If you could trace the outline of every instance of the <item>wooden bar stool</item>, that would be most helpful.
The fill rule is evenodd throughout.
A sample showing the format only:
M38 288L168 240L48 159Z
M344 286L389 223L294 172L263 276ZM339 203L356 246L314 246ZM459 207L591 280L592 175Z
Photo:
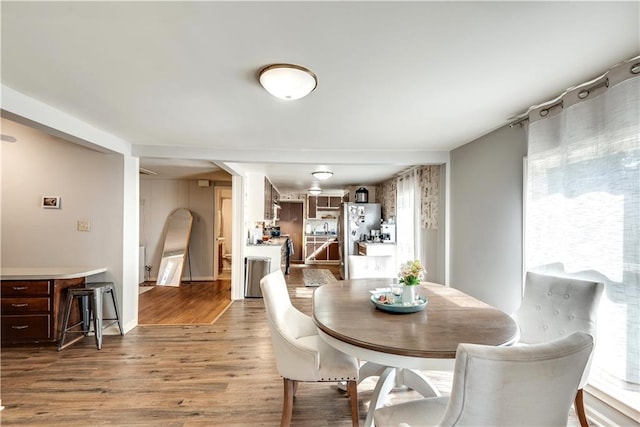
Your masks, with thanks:
M64 312L62 336L58 344L58 352L63 348L67 333L81 333L87 336L90 332L94 332L97 349L101 350L102 344L103 330L117 322L121 335L123 335L123 331L118 312L116 295L114 286L112 282L97 282L95 283L87 283L83 288L69 288L67 291L67 297ZM115 318L103 318L103 296L107 293L111 294L111 298L115 314ZM81 311L81 320L73 325L69 325L70 314L74 298L78 298ZM71 330L78 326L82 327L78 330ZM112 322L104 325L104 321L110 321ZM90 328L93 321L93 329Z

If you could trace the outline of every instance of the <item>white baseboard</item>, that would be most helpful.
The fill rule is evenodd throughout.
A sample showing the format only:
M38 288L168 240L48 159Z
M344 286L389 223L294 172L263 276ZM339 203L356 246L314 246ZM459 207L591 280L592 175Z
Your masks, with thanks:
M196 276L192 278L191 277L191 281L214 281L214 280L213 276ZM155 278L149 278L148 281L151 282L157 282L157 277L153 277ZM189 278L182 278L182 282L189 282Z
M622 409L629 414L623 412L617 408L615 403L605 395L592 387L587 386L584 391L584 400L587 417L595 422L600 426L606 427L611 426L625 426L629 427L636 426L640 426L640 413L631 408L621 405Z

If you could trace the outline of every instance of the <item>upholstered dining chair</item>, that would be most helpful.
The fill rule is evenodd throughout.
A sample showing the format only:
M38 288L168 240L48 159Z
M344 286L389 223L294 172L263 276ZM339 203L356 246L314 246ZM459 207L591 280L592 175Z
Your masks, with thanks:
M596 312L604 287L603 283L551 276L532 272L527 272L525 281L524 294L521 304L514 316L520 327L520 337L519 344L538 344L558 339L575 332L584 332L596 337ZM583 400L583 389L587 382L591 363L592 354L583 373L574 401L574 406L582 427L587 427L588 423Z
M376 409L374 417L376 427L399 426L554 426L567 425L569 410L593 347L593 336L578 332L556 341L528 346L499 347L471 344L459 344L456 355L451 396L422 399Z
M348 258L348 265L349 279L378 278L392 278L397 277L397 272L394 263L394 257L390 255L369 256L349 255Z
M288 426L291 422L293 406L293 399L296 393L298 382L329 382L346 381L353 426L358 426L359 422L357 393L358 365L357 359L341 352L330 346L320 338L317 328L310 317L299 311L292 305L283 273L279 270L267 275L261 279L260 284L271 334L277 369L284 381L284 394L281 426Z

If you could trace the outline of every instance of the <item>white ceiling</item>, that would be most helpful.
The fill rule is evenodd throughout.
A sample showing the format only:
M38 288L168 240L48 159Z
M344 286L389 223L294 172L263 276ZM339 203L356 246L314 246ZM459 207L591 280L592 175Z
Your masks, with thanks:
M443 153L499 128L532 105L554 98L567 88L598 76L611 66L639 53L640 2L270 2L2 2L2 84L130 142L136 156L226 162L261 168L279 189L304 189L311 185L310 172L325 163L336 170L331 186L377 182L413 164L439 162ZM318 89L298 102L275 99L260 87L255 75L265 64L287 61L308 67L318 75Z

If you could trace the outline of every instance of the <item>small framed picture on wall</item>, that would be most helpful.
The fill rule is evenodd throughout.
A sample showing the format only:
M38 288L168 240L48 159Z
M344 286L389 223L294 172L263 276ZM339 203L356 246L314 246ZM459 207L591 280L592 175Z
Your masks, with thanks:
M42 207L46 209L60 209L61 198L58 196L43 196L42 199Z

